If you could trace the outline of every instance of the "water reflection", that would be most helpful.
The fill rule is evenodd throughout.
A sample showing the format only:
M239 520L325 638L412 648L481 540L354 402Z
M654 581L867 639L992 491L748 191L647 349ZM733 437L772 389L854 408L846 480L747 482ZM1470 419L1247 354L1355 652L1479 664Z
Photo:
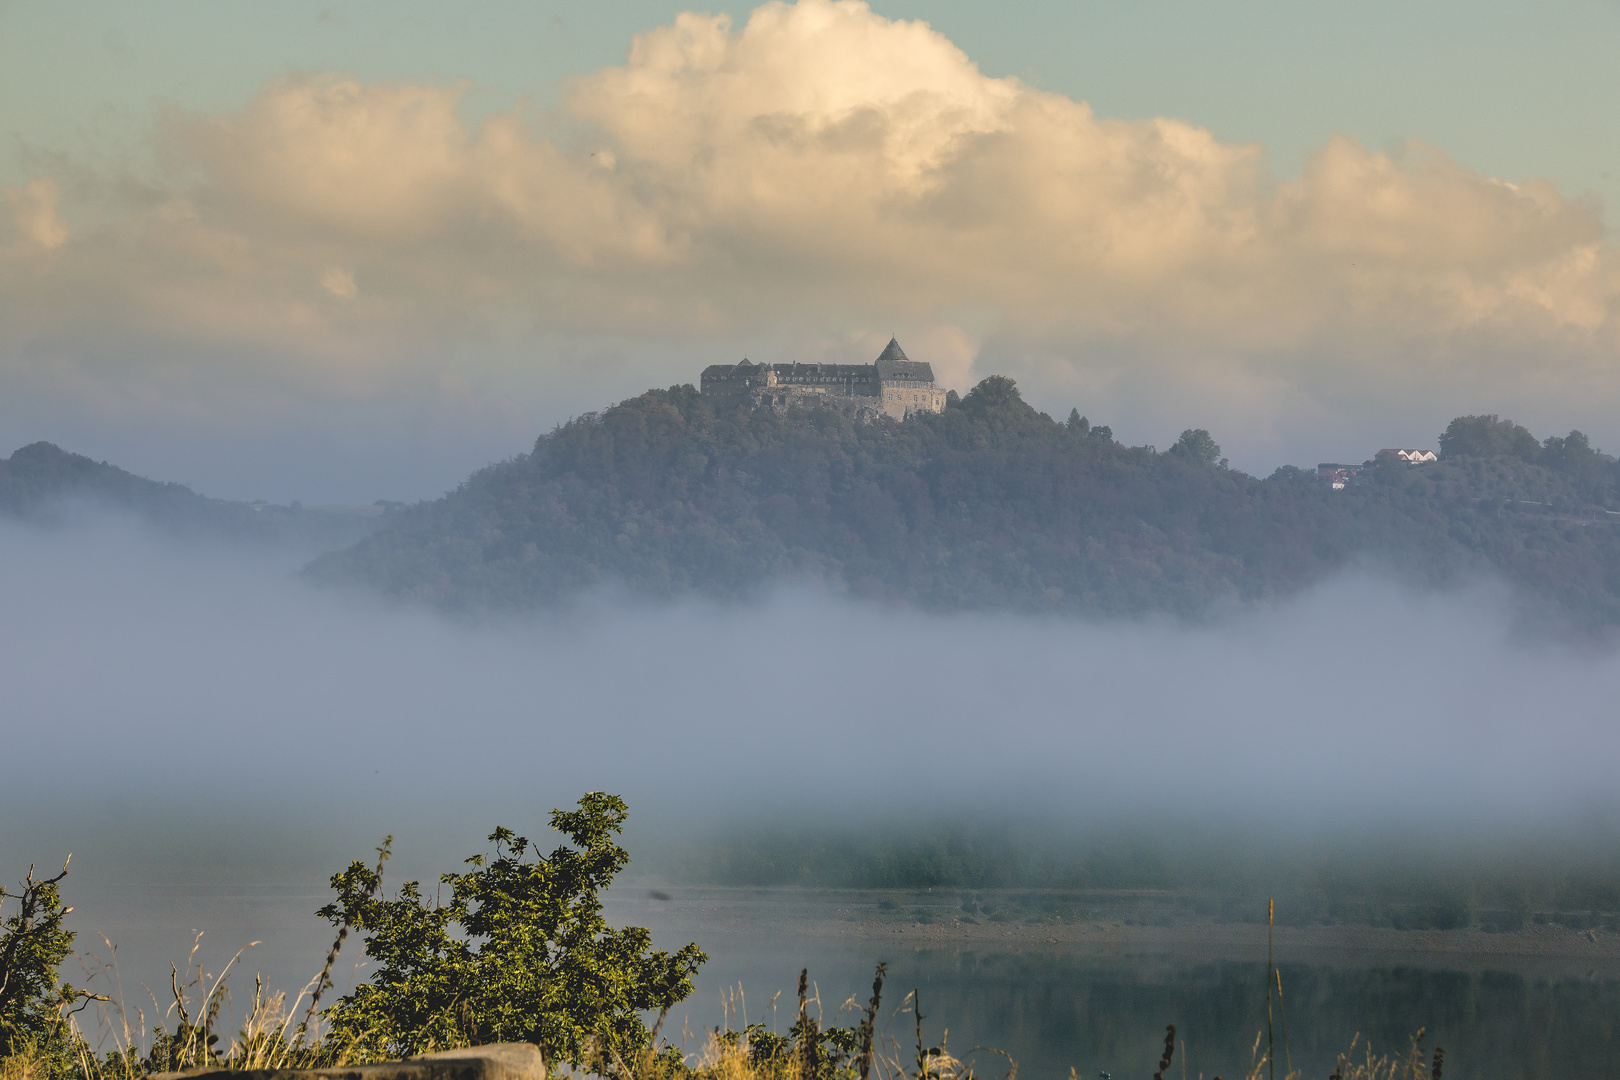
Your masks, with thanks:
M1148 1077L1155 1070L1167 1023L1174 1023L1187 1051L1186 1077L1247 1076L1256 1035L1266 1027L1263 955L1217 954L1056 945L1033 949L980 946L916 948L828 918L842 909L816 902L794 907L782 895L715 890L672 904L625 896L608 902L611 921L651 926L660 948L698 940L710 954L694 995L667 1019L664 1031L696 1050L704 1029L725 1021L721 996L741 985L748 1019L790 1027L797 971L807 966L829 1020L850 997L864 1005L877 960L890 965L883 1012L887 1033L903 1047L912 1045L912 1016L894 1011L913 987L919 988L930 1039L949 1029L949 1048L959 1056L977 1045L998 1047L1016 1058L1023 1078L1083 1076ZM1328 1077L1336 1055L1358 1034L1382 1053L1404 1050L1413 1031L1426 1028L1425 1045L1446 1047L1446 1075L1476 1080L1620 1076L1620 968L1614 961L1534 956L1341 951L1287 955L1280 965L1284 994L1276 1031L1280 1065L1286 1052L1305 1077ZM158 1001L140 986L165 987L169 960L183 961L197 929L208 929L201 958L213 972L248 941L263 941L246 955L234 1007L245 1004L254 970L263 971L268 987L297 989L320 967L332 929L312 914L328 893L311 886L150 887L84 894L77 916L82 948L94 948L98 931L118 942L123 984L132 1006ZM336 972L340 993L365 973L352 937ZM999 1076L1005 1064L986 1056L985 1074ZM778 990L783 998L774 1017L768 1003ZM1169 1075L1182 1076L1180 1054Z
M959 1056L976 1046L997 1046L1017 1060L1023 1077L1066 1077L1073 1066L1082 1077L1152 1075L1162 1048L1166 1023L1174 1023L1185 1045L1187 1077L1246 1076L1258 1033L1266 1030L1264 964L1225 960L1186 963L1166 956L1110 957L1029 953L925 950L870 957L890 963L885 1008L891 1036L902 1046L911 1043L911 1018L893 1014L906 992L917 986L931 1037L948 1027L950 1049ZM1449 1075L1476 1078L1518 1078L1620 1075L1620 1056L1612 1035L1620 1025L1620 979L1590 975L1536 975L1488 968L1470 971L1409 966L1368 967L1299 962L1282 964L1283 1002L1276 1015L1275 1036L1280 1076L1289 1060L1307 1076L1328 1077L1337 1055L1357 1037L1381 1053L1404 1051L1417 1029L1425 1028L1424 1046L1444 1045ZM716 950L686 1020L692 1030L721 1021L718 987L741 983L752 1000L750 1019L772 1020L767 1003L776 990L791 998L796 959L779 950ZM857 949L844 947L796 953L810 967L828 1012L868 991L872 970ZM782 1028L791 1022L790 1005L781 1008ZM997 1072L995 1059L984 1058L987 1069Z

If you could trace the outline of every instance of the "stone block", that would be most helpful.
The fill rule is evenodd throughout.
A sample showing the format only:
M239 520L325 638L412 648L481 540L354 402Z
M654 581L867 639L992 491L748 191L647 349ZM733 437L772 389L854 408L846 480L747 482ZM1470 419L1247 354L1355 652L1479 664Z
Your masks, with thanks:
M155 1075L150 1080L315 1080L545 1080L546 1070L538 1048L529 1043L503 1043L429 1053L405 1060L333 1068L307 1069L226 1070L209 1067Z

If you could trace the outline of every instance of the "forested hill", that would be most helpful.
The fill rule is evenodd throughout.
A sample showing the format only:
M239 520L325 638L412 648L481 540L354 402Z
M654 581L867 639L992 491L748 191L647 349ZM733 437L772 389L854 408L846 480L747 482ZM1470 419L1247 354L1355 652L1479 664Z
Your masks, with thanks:
M382 523L383 507L369 514L362 508L312 508L226 501L202 496L182 484L146 479L110 464L65 451L49 442L37 442L16 450L10 458L0 458L0 517L46 522L59 517L68 506L83 505L130 514L166 532L228 540L283 543L317 550L348 546Z
M1620 532L1614 461L1591 450L1579 433L1538 444L1524 429L1492 417L1459 418L1441 441L1446 459L1430 465L1381 467L1372 481L1336 492L1287 467L1263 481L1226 468L1209 434L1190 430L1168 451L1123 446L1075 412L1061 423L1025 404L1011 380L992 376L940 414L861 423L829 410L714 410L689 386L649 392L540 437L531 453L478 472L445 498L411 508L349 550L321 557L306 572L324 582L356 582L453 610L524 609L563 603L590 590L609 588L652 597L747 595L781 582L805 581L839 592L933 610L1004 609L1119 615L1161 611L1196 615L1226 602L1264 602L1299 589L1365 555L1423 583L1446 584L1492 570L1548 611L1590 628L1620 622Z

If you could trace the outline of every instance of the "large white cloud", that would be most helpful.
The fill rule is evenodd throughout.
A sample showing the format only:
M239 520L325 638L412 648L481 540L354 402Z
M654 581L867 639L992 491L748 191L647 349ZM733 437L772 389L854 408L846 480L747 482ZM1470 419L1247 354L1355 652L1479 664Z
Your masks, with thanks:
M280 80L239 110L211 116L169 112L158 129L159 180L78 179L84 227L53 176L7 192L10 226L0 234L0 363L9 373L73 368L79 379L151 380L157 368L129 357L159 355L165 396L231 382L358 398L433 372L456 341L641 341L819 347L908 327L919 339L945 342L944 366L965 381L974 346L984 347L976 374L1008 366L1038 387L1082 392L1144 415L1172 414L1192 403L1253 432L1308 423L1383 396L1414 417L1520 399L1530 414L1620 404L1620 265L1597 206L1538 181L1511 183L1478 174L1422 143L1379 151L1333 135L1294 181L1272 178L1258 146L1229 144L1182 120L1109 121L1083 103L985 74L926 23L884 20L859 3L805 0L759 7L739 30L725 17L687 14L636 39L625 64L574 80L554 114L523 109L468 122L458 86L365 84L331 75ZM121 359L85 376L84 358L117 342ZM647 383L681 374L647 367Z

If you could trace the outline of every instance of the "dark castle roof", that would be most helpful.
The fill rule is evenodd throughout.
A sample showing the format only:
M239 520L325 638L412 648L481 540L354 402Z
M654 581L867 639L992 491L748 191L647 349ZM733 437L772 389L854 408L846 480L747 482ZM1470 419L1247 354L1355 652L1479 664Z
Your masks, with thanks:
M879 379L886 380L901 379L928 382L932 382L934 378L931 366L928 362L911 362L894 337L888 344L874 363Z
M874 363L865 365L801 363L757 364L745 360L736 365L722 364L711 365L703 370L703 377L714 379L748 378L770 367L781 378L791 379L801 376L815 376L819 379L855 378L869 372L874 373L879 380L906 380L933 383L934 377L930 363L910 361L896 339L892 338Z
M899 345L896 338L891 337L890 341L876 360L880 361L892 361L909 362L909 359Z
M761 374L768 370L774 371L779 378L788 379L804 378L820 380L853 378L860 379L870 379L874 374L874 366L870 364L796 363L754 364L746 360L736 365L719 364L707 366L702 373L706 377L750 377Z

